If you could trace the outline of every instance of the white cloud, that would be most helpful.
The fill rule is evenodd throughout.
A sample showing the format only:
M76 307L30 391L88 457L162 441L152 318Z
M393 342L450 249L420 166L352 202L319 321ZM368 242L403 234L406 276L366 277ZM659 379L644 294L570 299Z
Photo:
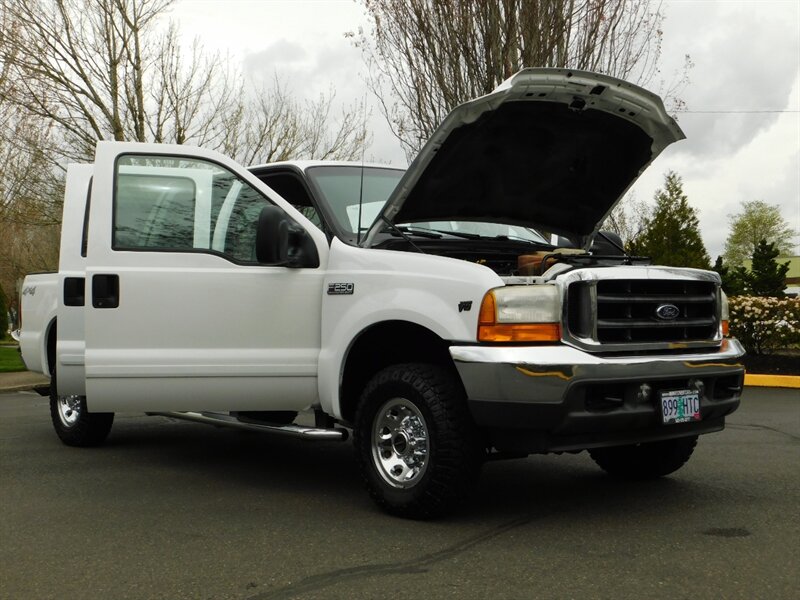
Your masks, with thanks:
M650 200L663 182L663 174L670 169L682 176L690 202L698 208L702 234L712 258L721 253L728 230L728 214L738 212L741 201L756 199L779 205L785 218L800 229L800 83L800 3L795 0L744 0L723 2L666 0L661 75L668 87L689 53L696 66L690 72L691 83L681 94L691 111L733 111L725 113L696 112L680 114L680 123L689 138L670 147L633 187L638 198ZM304 0L260 2L180 0L172 11L187 39L198 36L209 50L219 49L241 63L244 71L263 77L275 73L284 78L295 94L313 97L334 85L338 100L346 104L365 98L374 108L368 125L375 138L365 157L405 165L404 156L363 83L364 66L359 52L343 34L367 25L361 5L351 0ZM796 111L764 114L742 112L756 110ZM648 87L659 89L657 80Z
M225 2L183 0L176 3L172 13L187 41L199 36L209 51L218 50L239 62L244 73L256 82L270 81L276 74L296 97L313 99L333 88L338 102L342 107L366 100L372 112L367 126L373 137L373 143L364 157L405 166L406 162L399 143L391 134L377 107L377 102L364 83L365 66L360 52L344 34L364 24L362 7L351 0L302 0L263 2L232 0Z
M795 229L800 229L800 115L797 111L800 104L800 75L795 80L784 110L793 111L776 114L770 125L756 132L747 144L734 147L721 143L715 148L710 148L700 157L692 152L684 152L680 147L684 142L680 142L671 147L657 160L633 188L638 197L650 199L663 182L663 174L670 169L676 171L684 179L684 190L692 206L698 209L701 229L705 243L713 259L722 252L728 232L728 215L740 212L741 201L760 200L780 207L783 216ZM693 130L684 124L687 135L691 139Z
M728 215L738 212L742 201L758 199L780 206L784 218L794 227L800 229L800 44L800 3L793 1L764 1L744 0L735 2L697 2L667 1L662 60L662 74L679 71L687 52L696 66L690 71L691 84L681 94L691 112L679 114L679 122L688 138L668 148L633 187L636 197L650 201L663 182L664 172L674 169L682 178L690 203L698 209L702 235L712 259L722 252L729 225ZM755 113L766 110L783 112Z
M749 2L667 2L666 11L663 63L677 69L687 52L696 66L690 72L691 83L682 95L691 111L735 111L778 110L785 108L797 74L800 54L800 3L767 1ZM758 132L770 126L777 119L775 114L734 113L712 116L707 113L679 114L680 125L693 128L692 134L681 150L700 156L722 144L737 148L748 143Z
M289 66L304 62L308 59L308 53L300 44L283 39L279 39L271 44L261 51L247 54L244 58L243 63L246 72L257 71L261 70L265 67L269 67L274 65Z

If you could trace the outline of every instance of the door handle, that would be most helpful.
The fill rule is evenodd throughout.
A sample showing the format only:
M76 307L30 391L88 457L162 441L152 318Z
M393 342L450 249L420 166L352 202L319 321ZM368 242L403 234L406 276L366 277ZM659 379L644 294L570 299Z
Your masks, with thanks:
M117 308L119 305L119 275L103 274L101 275L94 275L92 278L92 306L95 308Z
M65 306L78 307L84 306L85 300L85 279L82 277L65 277L63 289L63 301Z

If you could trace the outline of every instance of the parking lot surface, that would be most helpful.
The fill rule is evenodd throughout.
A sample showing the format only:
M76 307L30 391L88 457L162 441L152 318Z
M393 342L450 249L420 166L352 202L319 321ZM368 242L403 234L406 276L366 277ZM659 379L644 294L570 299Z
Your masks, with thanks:
M255 600L306 598L800 598L800 401L797 390L747 388L741 409L730 418L726 431L702 437L689 464L669 478L643 483L617 482L603 475L586 454L536 457L487 464L468 504L455 516L434 522L404 521L379 513L361 487L350 444L306 442L140 415L119 415L106 446L93 449L68 448L59 442L50 425L47 400L30 393L0 394L0 599L202 598Z

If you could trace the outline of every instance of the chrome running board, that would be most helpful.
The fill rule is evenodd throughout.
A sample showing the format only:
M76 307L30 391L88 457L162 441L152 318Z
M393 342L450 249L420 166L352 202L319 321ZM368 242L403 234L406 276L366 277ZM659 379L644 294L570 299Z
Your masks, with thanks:
M148 412L147 415L162 416L207 424L260 432L281 434L310 440L345 441L348 437L348 431L340 428L318 428L296 425L271 425L240 421L236 418L227 414L221 413L175 412Z

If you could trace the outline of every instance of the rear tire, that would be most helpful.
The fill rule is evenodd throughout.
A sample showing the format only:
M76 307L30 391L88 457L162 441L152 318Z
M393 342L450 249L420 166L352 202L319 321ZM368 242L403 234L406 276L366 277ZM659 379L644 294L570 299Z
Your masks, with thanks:
M402 364L389 367L377 373L364 390L355 418L354 439L357 460L366 486L373 500L385 511L398 516L417 519L435 518L450 511L465 498L480 469L484 453L476 427L468 411L462 387L451 372L439 366L423 364Z
M55 368L51 374L50 395L50 410L52 423L57 434L63 443L70 446L83 447L97 446L103 443L109 434L114 418L114 413L90 413L86 406L86 397L77 395L59 396L57 392L57 376Z
M637 480L658 478L674 472L683 466L690 458L697 443L698 437L694 436L661 441L614 447L590 449L589 453L593 460L605 471L612 476L625 479Z

